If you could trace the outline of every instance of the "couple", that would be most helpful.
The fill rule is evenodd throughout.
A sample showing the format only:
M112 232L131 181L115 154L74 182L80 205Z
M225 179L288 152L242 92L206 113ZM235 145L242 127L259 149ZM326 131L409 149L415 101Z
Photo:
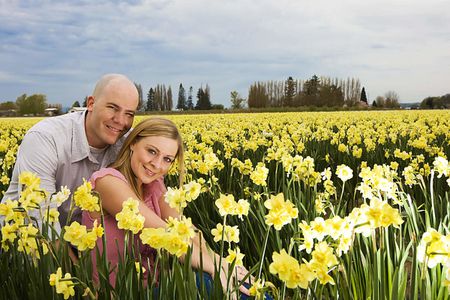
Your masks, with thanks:
M158 118L147 119L137 125L132 131L128 132L132 125L139 102L138 92L133 82L123 75L117 74L109 74L102 77L96 85L92 96L87 97L87 112L79 112L43 120L29 130L23 140L19 150L10 185L2 200L17 199L21 188L18 183L18 175L26 170L36 173L41 179L41 187L51 194L62 186L66 186L72 191L82 184L82 178L90 178L93 187L100 195L105 216L105 232L108 250L108 259L117 262L117 253L114 240L123 238L124 232L118 229L115 215L122 210L122 203L130 197L140 200L139 211L145 217L144 227L165 227L168 217L179 217L178 213L162 199L166 190L163 179L176 159L179 163L180 179L182 179L183 163L183 143L177 127L169 120ZM203 264L203 270L213 276L216 269L221 270L220 277L223 288L227 285L227 268L215 268L215 262L219 262L218 255L198 246L207 244L203 239L200 243L198 234L193 240L192 267L197 268ZM59 207L61 225L73 221L83 222L90 228L95 219L100 219L99 215L76 212L71 221L67 220L70 203L66 203ZM248 272L244 269L235 272L239 280L243 279ZM240 286L241 293L248 294L248 288ZM56 207L56 203L50 203L50 208ZM60 225L55 229L60 232Z

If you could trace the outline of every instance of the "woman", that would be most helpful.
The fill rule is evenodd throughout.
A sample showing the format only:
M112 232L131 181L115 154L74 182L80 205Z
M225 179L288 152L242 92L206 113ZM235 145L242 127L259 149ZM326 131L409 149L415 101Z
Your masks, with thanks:
M184 168L183 161L183 145L181 136L175 124L167 119L157 118L150 118L139 123L131 132L125 141L116 161L108 168L104 168L94 173L90 180L94 190L99 193L104 214L104 220L108 260L113 268L118 262L118 251L116 241L119 246L124 245L124 231L117 228L116 214L122 210L122 203L129 198L139 199L139 212L145 217L144 227L165 227L168 217L179 218L179 214L164 201L165 188L163 178L168 172L174 161L178 160L181 186L183 179ZM195 269L200 267L200 244L202 247L203 271L214 277L215 270L222 270L220 276L223 287L227 285L227 266L216 268L214 262L219 262L218 254L212 254L206 249L204 240L200 241L198 235L193 239L192 248L192 265ZM88 228L92 227L94 221L100 222L100 214L83 211L83 222ZM148 258L152 262L155 254L148 246L139 245L143 262ZM244 267L236 271L237 279L242 280L247 273ZM94 280L98 283L98 276L95 266L95 254L93 250L94 273ZM114 286L115 280L115 272L110 274L110 281ZM99 251L103 251L102 241L98 239L97 244ZM240 286L240 291L248 295L248 288Z

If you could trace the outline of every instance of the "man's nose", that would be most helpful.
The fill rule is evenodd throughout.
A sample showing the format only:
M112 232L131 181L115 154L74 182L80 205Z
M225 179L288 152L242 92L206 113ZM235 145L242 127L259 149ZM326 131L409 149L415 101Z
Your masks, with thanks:
M122 112L118 112L116 113L115 113L114 117L114 121L119 124L123 126L126 124L126 118L125 114L121 113Z

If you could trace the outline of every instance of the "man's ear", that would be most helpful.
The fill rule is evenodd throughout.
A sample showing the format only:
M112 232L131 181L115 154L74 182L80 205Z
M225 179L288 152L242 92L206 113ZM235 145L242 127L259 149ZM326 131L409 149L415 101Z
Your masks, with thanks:
M92 96L89 96L87 99L87 101L86 106L88 111L92 111L93 109L94 103L94 99L96 99Z

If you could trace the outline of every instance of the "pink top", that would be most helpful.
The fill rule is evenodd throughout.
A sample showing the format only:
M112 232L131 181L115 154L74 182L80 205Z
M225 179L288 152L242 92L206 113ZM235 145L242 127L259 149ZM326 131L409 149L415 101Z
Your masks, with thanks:
M123 256L125 234L124 230L118 228L116 218L104 211L104 232L106 239L106 249L107 259L110 264L110 270L114 269L118 263L119 259L119 255ZM161 216L159 201L166 191L162 177L144 186L144 203L159 216ZM144 274L146 280L147 274L153 270L153 265L155 254L154 249L142 244L137 233L135 240L141 255L141 260L146 270ZM92 174L90 181L94 190L96 180L105 176L111 175L128 183L124 175L117 170L112 168L102 168ZM95 219L91 217L88 211L82 211L82 224L89 229L93 227L93 223ZM94 248L91 254L93 265L93 280L98 283L98 276L96 264L96 252ZM100 255L103 251L103 246L102 237L97 240L97 245ZM116 273L114 270L110 275L110 283L115 287ZM96 222L100 225L100 219ZM102 201L107 201L107 199L102 199ZM117 250L116 241L119 248ZM149 261L150 264L145 263Z

